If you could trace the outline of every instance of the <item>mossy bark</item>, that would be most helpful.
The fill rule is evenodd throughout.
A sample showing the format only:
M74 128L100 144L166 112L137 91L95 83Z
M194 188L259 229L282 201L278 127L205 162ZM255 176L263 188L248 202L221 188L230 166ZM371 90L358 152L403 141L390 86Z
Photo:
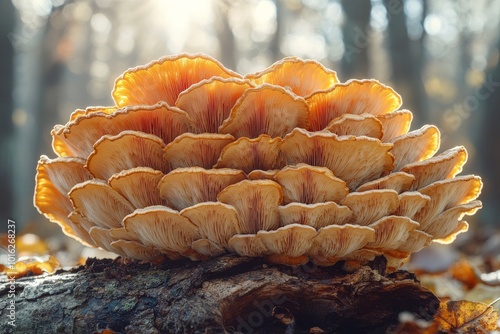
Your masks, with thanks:
M85 266L44 276L22 278L16 281L16 329L9 326L5 320L7 312L9 284L4 281L0 286L0 309L3 318L0 322L0 333L93 333L108 329L120 333L359 333L384 333L397 324L398 314L404 311L411 312L424 319L431 319L438 306L438 299L428 290L421 286L411 273L400 271L387 275L383 274L384 260L375 261L372 267L362 267L351 273L346 273L338 266L323 268L310 265L295 268L268 264L262 259L255 259L226 256L203 262L178 262L156 266L136 263L124 264L119 261L90 259Z

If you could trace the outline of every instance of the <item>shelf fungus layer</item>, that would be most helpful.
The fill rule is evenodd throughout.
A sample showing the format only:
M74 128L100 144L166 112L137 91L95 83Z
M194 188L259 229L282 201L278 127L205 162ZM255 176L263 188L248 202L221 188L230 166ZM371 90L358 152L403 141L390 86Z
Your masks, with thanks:
M64 233L88 246L99 247L128 258L151 262L170 261L186 258L197 261L228 253L265 258L274 263L298 265L311 261L326 267L341 261L358 265L373 260L375 256L386 256L389 269L397 269L413 253L434 242L449 243L469 227L463 216L474 214L480 207L481 178L474 175L460 175L468 156L463 146L440 150L440 131L433 124L411 130L412 112L401 108L403 99L393 89L374 80L352 80L340 82L335 72L312 60L288 57L257 73L241 75L226 68L216 60L203 54L183 54L166 57L126 71L116 80L112 93L115 105L75 110L66 124L55 126L51 133L55 157L42 156L38 164L34 200L35 206L47 219L60 225Z

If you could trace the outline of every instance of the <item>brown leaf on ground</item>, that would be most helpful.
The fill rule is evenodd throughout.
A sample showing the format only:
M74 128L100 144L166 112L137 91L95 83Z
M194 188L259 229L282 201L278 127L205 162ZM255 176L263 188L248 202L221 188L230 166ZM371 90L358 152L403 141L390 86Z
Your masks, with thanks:
M490 306L486 304L462 300L463 301L455 301L441 302L440 307L437 312L435 317L435 321L438 325L438 330L447 332L462 333L486 333L500 329L498 324L499 320L498 312Z
M465 285L468 290L470 290L476 286L480 282L475 271L469 262L464 257L450 267L449 272L454 279L459 281Z
M48 256L47 260L42 259L38 257L33 257L22 259L21 257L13 266L5 267L5 272L8 278L12 278L16 279L27 276L35 276L40 275L44 273L51 273L61 266L60 265L57 259L52 256Z

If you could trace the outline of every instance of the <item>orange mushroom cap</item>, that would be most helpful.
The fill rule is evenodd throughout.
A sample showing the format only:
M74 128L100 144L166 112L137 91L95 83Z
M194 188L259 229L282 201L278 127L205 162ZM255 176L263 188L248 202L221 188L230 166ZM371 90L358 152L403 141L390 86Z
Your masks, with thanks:
M34 205L47 219L60 225L65 234L76 238L76 233L73 232L72 223L68 216L73 210L72 204L67 195L71 188L77 184L91 179L92 175L84 168L84 160L79 158L62 158L50 159L46 156L41 156L37 167L36 182L34 198Z
M368 243L374 240L375 233L374 228L363 226L347 224L345 225L331 225L320 229L316 237L312 240L313 244L308 253L313 259L317 263L321 265L331 265L347 257L351 254L365 246Z
M339 82L335 72L326 68L318 62L313 60L303 60L297 57L286 57L272 65L263 71L252 74L248 74L244 77L257 84L262 84L267 83L284 87L290 90L295 94L303 97L307 96L316 91L328 89Z
M124 170L139 167L150 167L156 170L167 171L167 163L162 159L163 153L164 143L160 138L153 135L135 131L124 131L115 136L106 135L96 142L94 146L94 150L88 157L86 167L94 177L101 179L106 180L114 174Z
M268 134L263 134L255 138L251 138L243 137L227 145L222 151L217 162L214 166L216 168L231 168L243 170L246 174L256 170L269 170L277 168L281 168L285 166L285 162L280 149L282 141L280 137L272 138Z
M225 188L218 194L217 198L220 202L228 204L234 207L237 211L242 233L255 233L261 230L270 230L278 228L279 224L279 216L278 207L283 198L281 187L277 183L270 180L244 180L237 183L230 185Z
M282 186L284 198L284 204L295 202L309 204L332 201L337 203L344 198L348 193L348 189L345 182L341 179L335 177L331 170L325 167L317 167L304 164L299 164L295 166L287 166L274 175L273 179Z
M51 132L53 139L52 145L55 152L60 156L78 156L86 159L92 151L94 144L105 135L117 135L123 131L136 131L151 134L160 137L164 143L168 144L177 136L188 131L190 125L190 121L186 113L174 107L169 107L164 102L149 106L133 106L117 109L110 113L97 111L76 118L63 126L57 125Z
M386 173L390 172L393 167L394 157L388 152L393 148L391 144L382 143L377 139L366 137L342 136L337 136L333 134L321 132L311 132L301 129L295 129L284 138L281 149L286 159L289 164L305 163L315 166L321 166L329 168L336 177L340 178L346 182L349 189L355 189L358 185L377 178Z
M351 219L351 223L363 226L366 226L385 216L389 215L395 211L398 206L398 194L395 190L389 189L376 189L362 192L353 192L347 195L341 203L343 205L347 206L353 211L353 215Z
M311 204L293 202L283 206L279 206L278 208L280 215L281 225L299 224L308 225L318 229L331 225L342 225L349 222L353 214L352 210L346 206L339 205L334 202L327 202Z
M245 179L245 175L242 171L233 169L205 169L198 167L192 167L188 168L178 168L162 177L158 185L161 197L164 198L171 207L180 210L199 203L213 201L217 201L218 194L225 188L230 185Z
M75 211L91 222L98 226L107 228L120 227L122 219L128 214L134 211L133 205L109 186L108 184L100 180L89 180L76 185L69 191L69 197L74 206Z
M198 166L207 169L214 167L220 157L222 152L225 147L234 141L234 137L227 134L216 134L208 133L198 134L184 133L170 143L163 149L164 153L163 157L168 163L170 171L177 168Z
M161 199L159 190L157 186L160 180L163 176L163 172L147 167L137 167L132 169L124 170L113 175L108 179L108 184L118 193L124 197L136 208L140 208L155 205L163 205L164 201Z
M177 252L181 254L189 254L192 242L200 238L197 227L186 218L179 214L179 212L163 206L153 206L142 209L138 209L123 218L123 225L127 231L136 235L142 244L156 248L163 252Z
M363 114L359 115L353 114L344 114L339 117L332 120L324 129L327 130L338 135L343 135L366 136L381 139L383 133L382 128L382 123L374 116L370 114Z
M273 137L283 137L289 132L297 127L307 127L308 107L304 99L294 95L281 87L267 84L263 84L255 88L248 89L234 105L229 116L222 124L219 128L219 132L231 134L237 138L244 137L255 138L262 134L267 134Z
M237 78L229 78L213 77L195 84L180 93L175 105L179 108L187 113L192 123L191 128L194 133L216 133L224 120L228 118L233 107L240 97L250 88L255 87L251 82Z
M117 106L121 107L132 105L150 105L162 101L173 107L180 93L192 85L204 79L208 79L215 76L224 78L231 77L240 78L240 75L227 69L216 60L208 56L200 54L191 55L187 54L181 54L176 56L163 57L156 61L151 62L146 65L133 68L128 70L119 77L115 82L112 96Z
M358 115L366 113L374 115L379 115L389 113L398 109L401 104L401 98L393 89L382 84L375 80L351 80L343 84L337 84L328 90L318 91L312 94L306 98L310 110L308 126L308 130L316 131L324 129L332 120L345 114L356 114Z

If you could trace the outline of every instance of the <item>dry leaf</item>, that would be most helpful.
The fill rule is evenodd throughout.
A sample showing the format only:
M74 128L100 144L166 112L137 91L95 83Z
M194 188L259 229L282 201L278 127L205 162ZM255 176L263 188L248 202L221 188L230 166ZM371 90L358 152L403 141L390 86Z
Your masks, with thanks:
M450 267L449 272L454 279L459 281L464 284L467 288L469 290L475 287L479 282L478 278L473 268L469 262L465 259L461 259Z
M7 277L16 279L27 276L33 276L40 275L44 273L50 273L54 272L56 268L60 267L58 260L52 256L48 256L48 259L44 261L42 258L38 257L21 258L12 266L6 268L5 272Z
M499 318L498 312L490 306L486 304L462 300L463 301L455 301L441 302L440 307L435 316L435 321L438 325L438 329L442 331L456 333L488 333L500 329L498 324Z

